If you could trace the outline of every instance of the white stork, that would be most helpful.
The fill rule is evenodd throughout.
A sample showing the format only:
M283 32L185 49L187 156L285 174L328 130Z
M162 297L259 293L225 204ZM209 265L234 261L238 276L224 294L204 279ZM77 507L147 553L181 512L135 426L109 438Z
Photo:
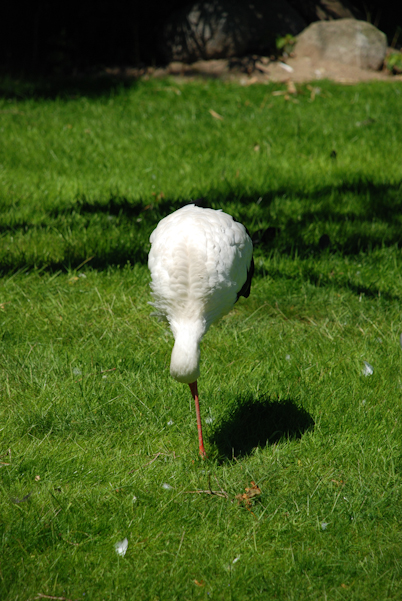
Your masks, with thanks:
M249 296L254 267L252 242L245 227L220 210L203 208L190 204L162 219L150 237L151 246L148 263L152 279L151 285L155 314L161 319L168 321L175 339L171 357L170 373L177 381L189 384L196 409L200 456L206 456L203 442L197 383L200 372L200 342L210 325L229 312L240 296Z

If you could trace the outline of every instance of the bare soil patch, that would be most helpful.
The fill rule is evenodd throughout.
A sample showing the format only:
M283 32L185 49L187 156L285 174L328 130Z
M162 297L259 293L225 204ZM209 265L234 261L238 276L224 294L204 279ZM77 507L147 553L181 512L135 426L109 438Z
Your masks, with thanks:
M168 76L175 78L179 82L198 78L215 79L221 79L229 81L237 81L244 85L251 85L255 83L284 82L315 82L325 78L339 83L350 84L366 81L386 81L391 82L402 81L402 75L392 75L385 69L378 71L364 69L334 61L314 60L308 57L288 57L286 61L276 60L266 57L253 55L249 57L200 61L190 64L173 62L164 67L123 68L119 67L106 69L107 73L123 77L162 78Z

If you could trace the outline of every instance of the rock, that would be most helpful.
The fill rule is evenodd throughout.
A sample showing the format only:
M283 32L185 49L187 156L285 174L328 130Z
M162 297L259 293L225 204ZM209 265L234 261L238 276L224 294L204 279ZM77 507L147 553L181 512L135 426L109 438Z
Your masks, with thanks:
M245 2L241 0L211 0L204 2L195 2L172 14L165 24L162 36L161 51L166 61L194 62L200 60L216 59L242 55L254 52L261 52L274 46L276 36L289 34L296 35L305 28L306 23L286 0L274 0L270 2L259 0Z
M340 19L332 21L321 21L310 24L298 37L295 52L298 57L308 56L314 61L324 60L329 61L337 61L344 64L356 66L360 68L377 70L381 68L387 51L387 41L386 36L370 23L353 19Z
M178 61L172 61L168 66L168 72L173 75L178 75L182 74L185 70L185 66L182 62Z

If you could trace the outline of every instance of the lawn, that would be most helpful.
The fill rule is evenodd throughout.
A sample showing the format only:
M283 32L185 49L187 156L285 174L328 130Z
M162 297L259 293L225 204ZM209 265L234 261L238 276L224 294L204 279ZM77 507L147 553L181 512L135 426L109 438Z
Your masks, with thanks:
M69 83L57 92L47 84L37 87L5 79L0 86L0 455L0 598L9 601L55 598L66 600L184 600L399 600L402 596L402 316L402 83L376 83L343 86L325 82L297 86L296 95L280 84L244 86L213 81L161 81ZM210 330L203 341L199 390L208 460L198 457L196 417L189 389L168 376L173 335L151 315L147 257L150 234L160 219L192 198L227 211L246 225L255 239L255 275L249 299L240 299L232 312ZM126 554L117 554L115 545L127 539Z

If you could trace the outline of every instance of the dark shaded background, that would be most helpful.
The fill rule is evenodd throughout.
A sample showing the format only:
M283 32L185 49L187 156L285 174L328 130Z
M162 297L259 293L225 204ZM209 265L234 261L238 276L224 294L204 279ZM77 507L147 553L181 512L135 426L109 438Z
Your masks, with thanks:
M0 68L2 72L9 72L70 74L108 66L131 66L161 64L163 60L158 45L163 25L172 12L188 4L188 0L174 0L167 2L152 0L141 2L134 0L76 0L57 2L50 0L33 0L28 4L17 0L0 10ZM368 19L386 33L390 45L398 26L402 26L402 1L357 0L352 3L365 15L370 14ZM396 46L402 46L402 30Z

